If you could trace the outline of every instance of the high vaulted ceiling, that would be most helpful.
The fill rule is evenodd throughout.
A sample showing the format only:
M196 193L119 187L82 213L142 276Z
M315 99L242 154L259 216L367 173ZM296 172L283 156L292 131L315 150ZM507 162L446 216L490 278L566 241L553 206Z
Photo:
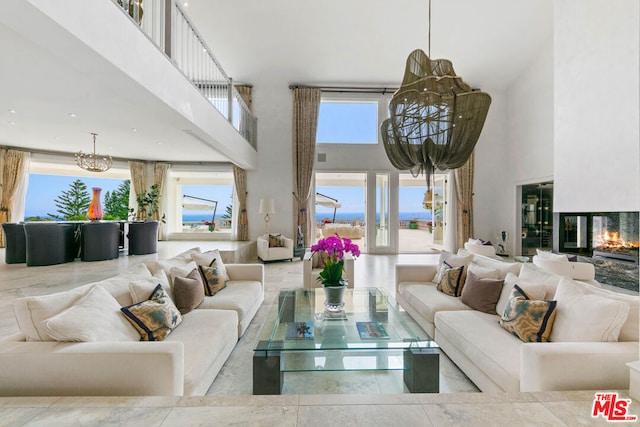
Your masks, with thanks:
M363 85L381 85L398 86L402 78L406 58L411 51L418 48L428 51L428 0L330 0L316 1L284 0L248 0L238 1L216 0L185 0L187 12L229 75L237 81L251 83L274 79L292 84ZM431 37L431 58L446 58L451 60L457 73L473 86L485 89L501 89L512 83L552 35L552 0L432 0Z
M122 158L191 161L226 161L226 157L187 132L190 122L78 41L69 44L69 34L34 24L37 17L44 25L46 20L33 14L25 0L12 0L4 4L0 23L0 145L66 152L91 149L90 132L98 132L98 151ZM284 88L289 84L397 87L401 81L407 54L417 48L428 50L428 0L326 0L314 2L299 0L188 0L185 9L222 66L235 82L253 84L256 93L271 85ZM522 72L552 34L552 0L432 0L431 57L451 59L458 74L473 86L489 91L504 89Z

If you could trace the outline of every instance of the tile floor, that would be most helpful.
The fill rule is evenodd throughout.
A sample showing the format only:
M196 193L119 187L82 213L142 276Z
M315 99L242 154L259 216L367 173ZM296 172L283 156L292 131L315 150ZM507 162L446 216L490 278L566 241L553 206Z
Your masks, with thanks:
M110 425L119 424L152 426L199 425L305 426L342 424L358 426L385 425L429 426L460 425L556 425L560 426L609 424L601 417L593 419L590 414L594 396L592 391L576 392L494 394L482 393L444 356L441 363L441 394L407 394L399 372L341 374L322 373L304 374L286 374L283 396L251 396L251 371L246 369L252 355L252 349L263 319L281 288L299 286L302 282L302 264L284 262L265 265L265 303L221 371L206 396L175 398L152 397L134 398L62 397L0 397L0 425ZM103 279L144 260L166 258L196 245L205 250L232 244L228 242L160 242L158 254L139 256L123 256L116 260L91 263L76 262L47 267L31 267L4 264L4 251L0 252L0 336L18 332L12 310L12 301L22 296L44 294L69 289L81 284ZM356 286L385 287L392 295L395 263L436 262L437 255L364 255L356 263ZM634 400L630 406L630 414L640 414L640 403Z

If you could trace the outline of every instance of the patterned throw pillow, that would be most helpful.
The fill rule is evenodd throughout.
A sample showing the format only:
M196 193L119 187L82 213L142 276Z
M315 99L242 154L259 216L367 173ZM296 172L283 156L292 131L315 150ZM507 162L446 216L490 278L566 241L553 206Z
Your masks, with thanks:
M182 317L179 311L161 285L158 285L150 296L149 300L121 308L122 313L140 333L142 341L162 341L174 329L182 322Z
M222 273L218 267L215 259L210 266L198 266L199 271L204 285L204 291L207 296L213 296L220 291L226 287L226 282Z
M269 247L283 247L285 246L285 242L284 237L280 234L269 234L268 237L269 243Z
M203 302L205 295L204 286L201 275L197 269L195 269L186 277L176 277L174 283L174 297L175 305L183 315L191 311L197 307Z
M512 333L525 342L548 342L556 314L556 301L532 300L529 297L518 285L514 285L512 292L504 312L500 321L500 325L507 331Z
M464 266L453 268L448 268L444 267L440 281L437 284L437 290L451 296L458 297L462 290L462 279L464 268ZM448 264L444 263L443 266L448 266Z

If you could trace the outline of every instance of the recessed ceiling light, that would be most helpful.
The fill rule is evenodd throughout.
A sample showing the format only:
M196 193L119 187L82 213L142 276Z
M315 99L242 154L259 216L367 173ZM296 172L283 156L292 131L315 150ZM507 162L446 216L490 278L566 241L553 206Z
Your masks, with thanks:
M184 7L188 7L188 2L183 2Z
M58 141L62 138L59 137L55 137L54 140Z
M69 113L68 116L74 118L78 117L77 116L77 115L73 113Z
M131 128L131 131L136 132L137 132L137 129L135 128Z
M158 145L162 145L162 142L157 142Z
M14 114L17 112L15 110L11 109L9 109L8 112L12 114Z
M15 122L11 121L8 123L11 125L15 125Z

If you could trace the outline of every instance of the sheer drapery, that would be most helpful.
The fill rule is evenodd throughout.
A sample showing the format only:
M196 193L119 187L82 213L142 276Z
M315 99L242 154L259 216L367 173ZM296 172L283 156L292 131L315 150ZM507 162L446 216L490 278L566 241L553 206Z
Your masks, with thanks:
M160 162L154 164L154 184L158 186L159 193L161 196L159 206L159 211L158 215L160 220L162 219L165 205L163 194L164 194L164 189L167 173L170 166L168 163L158 163ZM164 240L166 231L163 223L161 221L159 228L158 236L159 240Z
M234 188L238 202L238 217L234 228L235 232L235 237L237 240L244 241L248 240L247 200L247 188L246 171L238 166L233 165L234 183Z
M321 94L321 90L316 88L294 88L293 93L294 98L293 113L293 142L294 198L293 202L294 210L294 236L297 235L298 226L302 226L304 237L304 245L309 246L314 225L310 217L310 194L315 156L316 135Z
M25 178L24 175L26 171L25 167L30 154L26 152L10 149L6 149L2 151L2 161L1 186L2 190L0 200L0 223L11 222L17 219L13 216L14 208L14 201L18 189ZM5 247L4 233L0 233L0 247Z
M144 162L134 161L129 161L130 172L131 176L131 180L133 188L133 199L137 201L137 196L147 191L146 176L146 165Z
M472 153L467 162L462 166L454 171L456 190L457 214L457 240L458 248L464 247L464 243L471 237L473 237L473 196L474 174L474 153Z

